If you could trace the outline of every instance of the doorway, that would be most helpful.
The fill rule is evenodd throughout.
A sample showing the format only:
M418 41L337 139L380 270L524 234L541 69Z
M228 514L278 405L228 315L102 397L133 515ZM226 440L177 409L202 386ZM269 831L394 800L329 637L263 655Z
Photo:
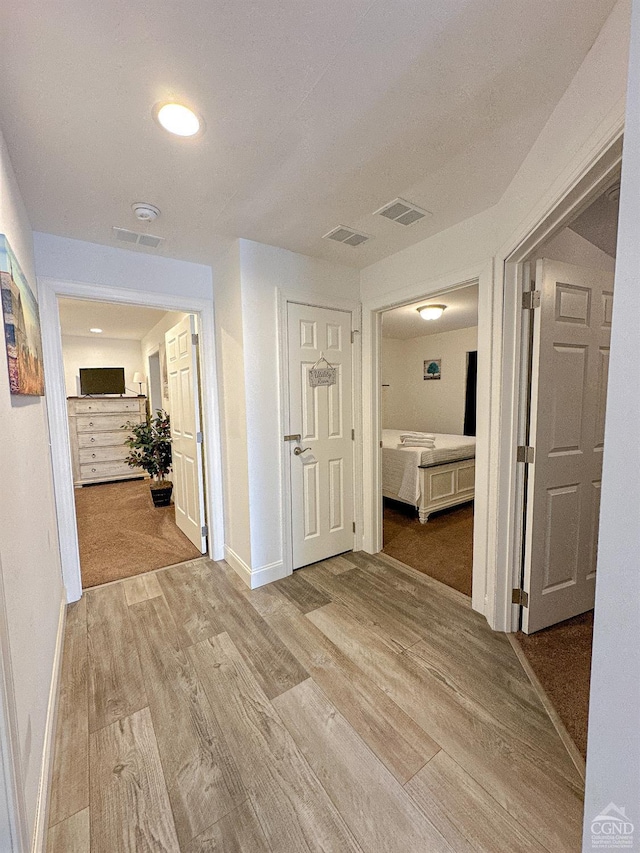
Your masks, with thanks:
M620 173L614 172L604 189L572 216L570 222L535 249L523 263L524 296L522 361L530 367L523 373L520 388L521 435L525 447L533 448L523 456L521 487L523 510L522 535L522 587L526 595L518 642L581 757L586 755L591 654L597 563L600 483L604 442L610 325L613 304ZM530 286L534 296L526 295Z
M83 589L129 577L201 556L205 549L201 458L184 446L186 437L201 435L194 337L195 316L180 313L87 300L63 298L58 301L75 502L75 515ZM173 375L168 360L178 365L182 382L166 382L164 396L160 375ZM151 374L144 367L155 363L157 370L156 406L150 402ZM155 360L149 359L147 353L155 352Z
M201 359L203 434L207 447L204 464L205 500L208 523L207 552L212 559L222 559L224 535L223 531L221 463L218 425L219 411L216 376L216 358L212 306L209 300L126 290L105 285L86 285L80 283L45 279L40 282L42 328L45 357L45 375L48 393L48 414L52 448L52 460L64 583L68 601L77 601L82 595L79 548L76 528L74 479L69 459L69 436L68 413L58 301L59 297L125 305L129 311L132 306L160 309L161 313L176 312L193 314L197 318Z
M473 550L473 515L475 480L477 358L478 344L478 283L473 283L442 294L433 294L381 313L380 375L381 379L381 397L383 552L469 596L472 592Z

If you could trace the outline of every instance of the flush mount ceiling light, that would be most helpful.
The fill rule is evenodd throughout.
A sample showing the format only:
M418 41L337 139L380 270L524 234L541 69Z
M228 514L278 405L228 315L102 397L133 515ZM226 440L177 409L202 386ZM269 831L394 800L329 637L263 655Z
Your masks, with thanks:
M422 306L416 309L420 315L425 320L435 320L440 318L447 306L442 304L432 304L430 305Z
M153 109L153 115L156 120L164 129L173 134L183 137L190 137L196 135L201 129L203 125L200 117L191 109L181 104L172 102L170 103L160 103L155 105Z
M93 333L97 334L102 333L103 330L100 328L95 327L97 328L90 328L90 332Z

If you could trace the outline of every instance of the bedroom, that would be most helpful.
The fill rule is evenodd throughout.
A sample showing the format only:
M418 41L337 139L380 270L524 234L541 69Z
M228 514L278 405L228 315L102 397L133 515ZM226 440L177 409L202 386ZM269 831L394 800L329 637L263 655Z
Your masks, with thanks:
M58 381L65 394L64 411L69 440L66 451L73 473L74 530L79 554L79 579L82 589L140 575L202 555L201 523L190 524L184 494L192 491L183 465L175 464L181 453L170 454L167 475L171 491L165 498L155 496L148 468L131 466L126 461L131 452L124 439L131 436L133 424L142 424L162 411L169 430L169 416L181 406L170 380L172 374L166 341L175 340L176 330L197 320L183 312L112 302L64 297L57 299L60 327L59 342L61 359L48 375L51 383ZM189 412L194 411L191 392L186 403ZM126 422L131 429L122 431Z
M466 595L471 595L473 544L473 509L475 466L478 286L474 283L446 293L389 310L382 314L381 368L383 533L384 552L456 589ZM420 313L425 306L437 309Z

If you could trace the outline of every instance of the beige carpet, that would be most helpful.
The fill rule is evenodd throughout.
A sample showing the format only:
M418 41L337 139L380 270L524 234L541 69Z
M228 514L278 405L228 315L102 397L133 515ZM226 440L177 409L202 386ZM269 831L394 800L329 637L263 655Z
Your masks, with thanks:
M128 577L198 557L201 553L174 524L174 507L155 508L150 493L148 481L136 480L85 487L75 490L76 511L80 553L82 584L85 588Z
M471 596L473 547L473 504L469 503L434 514L425 525L420 523L415 509L408 505L385 499L383 529L383 552L467 595Z
M517 639L549 698L580 752L586 757L592 637L593 639L593 610L531 635L517 633Z

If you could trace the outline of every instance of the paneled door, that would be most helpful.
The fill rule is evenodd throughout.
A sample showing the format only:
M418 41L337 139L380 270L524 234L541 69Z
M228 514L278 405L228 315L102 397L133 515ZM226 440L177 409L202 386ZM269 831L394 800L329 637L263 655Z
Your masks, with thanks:
M292 303L287 304L289 395L289 421L286 438L290 452L290 476L292 513L293 569L298 568L352 549L354 541L352 367L351 313ZM323 355L330 367L323 361L317 366L326 369L335 368L335 384L313 386L310 372ZM298 434L299 440L290 438Z
M200 416L197 341L194 315L188 315L165 334L172 446L173 470L172 474L176 524L203 554L206 550L206 546L201 420Z
M541 291L540 307L534 310L531 397L530 443L534 449L534 462L529 466L525 560L525 589L528 593L528 607L523 608L523 631L531 633L589 610L594 606L601 480L614 274L548 260L538 260L536 267L536 290Z

